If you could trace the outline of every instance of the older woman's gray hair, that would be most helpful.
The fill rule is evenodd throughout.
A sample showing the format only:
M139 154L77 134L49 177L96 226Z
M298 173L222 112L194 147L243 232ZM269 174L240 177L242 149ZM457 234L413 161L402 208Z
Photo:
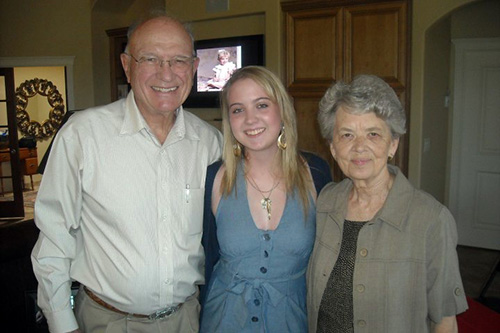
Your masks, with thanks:
M334 84L327 90L320 102L319 107L318 119L322 136L330 142L333 140L333 131L335 123L335 116L337 111L341 107L347 112L358 115L374 112L379 117L385 121L389 127L393 138L398 138L406 132L405 127L406 118L404 110L397 96L392 88L384 81L378 77L373 75L359 75L354 78L350 85L340 81Z

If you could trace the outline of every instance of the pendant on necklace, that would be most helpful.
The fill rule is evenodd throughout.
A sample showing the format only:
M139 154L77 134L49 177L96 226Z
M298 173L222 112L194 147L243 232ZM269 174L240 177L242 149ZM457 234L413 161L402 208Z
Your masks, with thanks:
M269 221L271 218L271 206L272 202L270 198L268 197L269 198L265 198L261 199L261 203L262 209L266 210L267 211L268 219Z

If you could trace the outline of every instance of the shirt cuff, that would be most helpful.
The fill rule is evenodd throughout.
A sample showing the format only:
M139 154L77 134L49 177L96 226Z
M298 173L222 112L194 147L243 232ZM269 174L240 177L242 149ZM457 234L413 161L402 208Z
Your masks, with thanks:
M54 312L44 313L45 318L46 317L50 332L53 333L65 333L73 331L79 328L78 324L73 311L70 307L69 309L65 309L60 311Z

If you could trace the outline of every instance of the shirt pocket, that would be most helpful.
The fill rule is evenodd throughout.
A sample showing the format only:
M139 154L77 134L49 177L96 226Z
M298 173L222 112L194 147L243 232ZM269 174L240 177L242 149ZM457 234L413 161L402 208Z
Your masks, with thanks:
M183 190L183 229L186 234L191 235L197 235L201 234L202 230L203 209L204 201L204 189L196 188L187 188Z

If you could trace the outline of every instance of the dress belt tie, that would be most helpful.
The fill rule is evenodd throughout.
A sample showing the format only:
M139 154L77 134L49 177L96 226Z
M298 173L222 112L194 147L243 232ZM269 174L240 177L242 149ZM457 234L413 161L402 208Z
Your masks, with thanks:
M268 279L249 279L240 276L236 273L231 275L226 269L225 271L230 274L221 274L217 277L227 285L226 291L230 292L237 295L240 295L239 299L240 301L235 304L235 308L230 310L241 314L238 321L242 328L245 324L248 317L248 309L246 304L254 298L252 292L257 290L262 297L264 303L268 303L275 307L287 296L273 286L278 283L301 283L300 278L305 274L307 267L299 272L286 278ZM295 289L294 286L289 286L289 289Z

